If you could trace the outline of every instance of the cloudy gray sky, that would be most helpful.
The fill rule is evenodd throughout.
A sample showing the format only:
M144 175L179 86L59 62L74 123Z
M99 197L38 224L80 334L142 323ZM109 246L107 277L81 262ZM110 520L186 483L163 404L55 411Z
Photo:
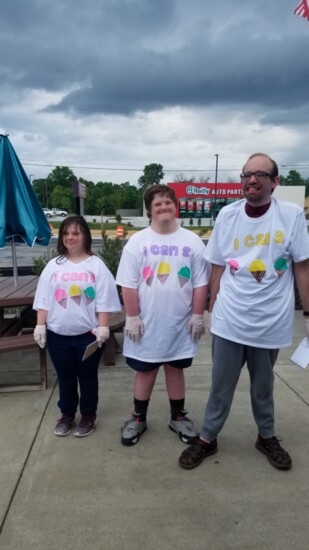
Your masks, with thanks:
M291 169L297 169L305 177L309 176L308 136L309 132L309 21L293 14L299 0L3 0L0 4L0 132L7 133L26 171L33 179L47 176L56 165L70 166L76 175L91 180L136 183L145 165L153 162L162 163L165 174L164 182L173 181L176 173L214 178L216 153L218 156L218 181L237 179L244 161L252 152L267 152L276 159L284 176Z

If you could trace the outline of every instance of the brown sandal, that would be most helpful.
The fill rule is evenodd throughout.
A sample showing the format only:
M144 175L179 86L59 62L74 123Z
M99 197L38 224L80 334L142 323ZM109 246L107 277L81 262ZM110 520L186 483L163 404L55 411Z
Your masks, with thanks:
M274 437L270 438L262 438L259 433L255 446L259 451L266 455L268 460L275 468L285 470L290 469L292 465L292 460L288 453L285 449L281 447L278 438Z
M192 469L196 467L207 457L217 452L217 441L216 439L208 443L198 438L195 443L191 444L188 448L183 451L179 458L179 464L182 468L187 469Z

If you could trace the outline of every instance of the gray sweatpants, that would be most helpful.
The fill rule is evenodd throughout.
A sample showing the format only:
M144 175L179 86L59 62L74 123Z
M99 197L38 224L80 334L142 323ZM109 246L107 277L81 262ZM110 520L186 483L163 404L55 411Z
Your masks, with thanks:
M201 432L201 436L209 440L215 439L225 423L230 410L236 386L240 376L242 368L246 362L250 377L250 389L252 412L260 434L264 438L271 438L274 434L274 412L273 391L274 377L273 370L279 351L278 349L265 349L248 346L230 341L213 334L212 339L212 384L208 401L206 407Z

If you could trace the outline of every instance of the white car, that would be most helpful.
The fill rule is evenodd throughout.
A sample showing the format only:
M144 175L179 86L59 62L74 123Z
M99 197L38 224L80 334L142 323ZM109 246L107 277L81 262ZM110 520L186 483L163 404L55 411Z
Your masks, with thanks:
M55 215L52 210L51 210L47 208L43 208L43 211L47 219L48 218L49 218Z
M53 216L57 216L66 217L67 215L67 211L62 210L57 208L52 208L52 214Z

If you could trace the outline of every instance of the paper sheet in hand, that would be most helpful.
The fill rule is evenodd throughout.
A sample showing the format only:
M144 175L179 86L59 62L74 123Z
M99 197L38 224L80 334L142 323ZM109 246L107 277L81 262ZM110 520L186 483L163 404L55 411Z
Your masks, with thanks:
M88 345L85 350L84 354L82 358L82 362L83 361L93 354L97 350L98 346L98 343L96 339L95 341Z
M306 368L309 363L309 340L308 338L304 338L299 345L291 357L291 361L292 361L302 368Z

